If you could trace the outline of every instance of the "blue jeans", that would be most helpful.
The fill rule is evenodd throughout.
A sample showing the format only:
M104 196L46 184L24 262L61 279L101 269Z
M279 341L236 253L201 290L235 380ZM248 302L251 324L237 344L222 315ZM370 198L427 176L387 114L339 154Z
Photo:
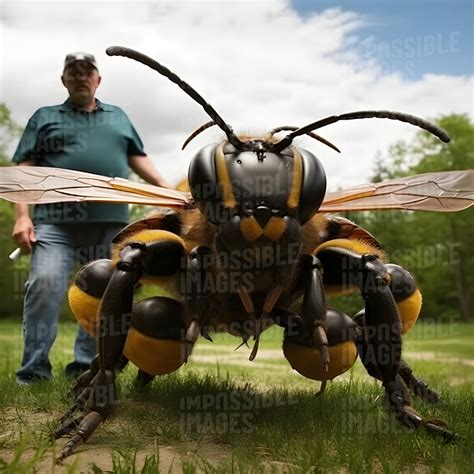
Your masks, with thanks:
M21 367L17 372L17 380L21 382L36 378L52 379L52 367L49 360L49 353L56 337L60 309L73 272L77 263L84 264L92 260L110 257L110 244L113 237L125 226L121 223L91 223L89 224L39 224L34 227L37 240L32 250L29 278L25 286L26 290L24 302L23 323L24 347ZM74 358L78 364L89 364L96 353L95 340L79 327L74 347Z

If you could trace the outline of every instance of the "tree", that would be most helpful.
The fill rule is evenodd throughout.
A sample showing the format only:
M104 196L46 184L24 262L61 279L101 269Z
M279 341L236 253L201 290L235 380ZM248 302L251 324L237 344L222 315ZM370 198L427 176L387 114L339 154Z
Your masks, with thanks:
M0 317L8 317L17 316L21 314L23 294L23 287L28 271L28 262L23 262L13 263L8 257L14 247L10 233L14 223L14 212L12 204L4 200L0 200L0 227L4 230L0 235L0 256L2 264L2 272L0 272L0 291L3 296L0 300ZM12 119L10 111L4 103L0 103L0 166L6 166L11 164L8 154L12 141L19 136L22 130L20 126Z

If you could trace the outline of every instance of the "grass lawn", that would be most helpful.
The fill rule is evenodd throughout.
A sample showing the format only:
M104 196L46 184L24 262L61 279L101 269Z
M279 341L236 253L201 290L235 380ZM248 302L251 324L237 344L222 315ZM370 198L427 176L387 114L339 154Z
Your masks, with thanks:
M441 393L442 401L434 407L415 399L415 407L424 417L444 419L461 437L455 444L447 444L423 431L406 432L383 409L383 393L379 383L369 377L359 362L348 372L329 385L323 397L314 397L320 385L295 373L281 354L281 331L274 327L264 333L256 360L248 362L249 351L245 346L234 352L239 340L226 335L214 337L214 343L203 340L198 344L189 363L175 374L155 379L148 387L136 389L133 384L136 369L130 365L119 378L120 402L113 416L95 432L91 439L61 466L54 467L54 454L65 441L54 444L47 441L57 419L72 403L68 393L69 382L62 375L62 369L72 357L73 323L62 323L52 354L55 377L53 381L29 387L18 387L15 383L14 372L21 360L21 325L16 322L0 322L0 472L96 472L179 472L421 472L472 472L474 468L473 454L474 362L474 325L457 323L433 325L420 323L405 339L405 357L416 373Z

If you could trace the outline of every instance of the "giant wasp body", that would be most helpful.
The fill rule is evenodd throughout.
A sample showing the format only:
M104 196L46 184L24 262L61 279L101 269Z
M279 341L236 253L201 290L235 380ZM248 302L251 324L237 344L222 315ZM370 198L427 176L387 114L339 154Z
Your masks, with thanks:
M346 219L326 214L343 210L386 209L457 211L473 205L473 171L430 173L326 194L325 168L311 152L291 146L294 138L305 133L337 150L335 146L313 131L337 121L370 118L385 118L406 122L425 129L447 143L450 139L444 131L420 118L398 112L364 111L329 117L302 127L285 126L273 129L264 137L240 137L194 89L165 67L142 54L126 48L111 47L107 54L126 56L146 64L171 80L202 106L212 120L195 131L183 145L210 126L218 125L228 137L224 142L206 146L191 161L187 180L175 191L90 174L50 168L5 169L0 196L15 201L41 203L80 200L151 204L169 208L126 227L114 240L113 259L95 261L82 268L69 292L70 304L80 323L98 338L98 354L89 371L80 377L75 387L76 403L63 417L56 435L74 434L60 454L60 460L72 453L79 442L88 438L100 422L106 419L116 398L115 371L130 360L139 367L138 380L145 384L157 375L173 372L187 360L199 335L211 339L212 330L224 330L242 339L242 343L254 342L249 359L256 358L260 334L272 323L285 327L283 351L291 366L304 376L324 383L351 368L358 354L370 375L382 381L391 410L402 423L410 427L423 426L448 438L454 435L440 424L423 419L412 407L407 387L429 402L437 401L438 395L416 376L402 358L402 335L414 326L421 307L421 295L411 275L401 267L386 262L381 246L368 232ZM360 291L365 305L354 318L326 305L327 291ZM164 287L168 296L158 296L133 304L134 289L140 281ZM124 324L127 330L119 333L109 330ZM279 140L276 134L282 131L290 132Z

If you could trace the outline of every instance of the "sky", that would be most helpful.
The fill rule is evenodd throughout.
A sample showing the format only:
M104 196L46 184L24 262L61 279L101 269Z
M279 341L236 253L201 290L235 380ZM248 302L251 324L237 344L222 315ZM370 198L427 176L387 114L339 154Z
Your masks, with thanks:
M429 119L451 113L474 115L473 94L473 2L464 0L361 1L357 0L322 1L293 0L235 1L189 1L167 2L85 2L81 1L27 2L0 2L0 100L8 105L15 120L24 126L35 110L42 106L62 103L67 97L60 80L64 56L73 50L95 53L103 80L96 96L102 101L122 107L132 120L155 164L171 183L185 177L191 157L205 144L222 141L224 135L215 127L203 133L182 152L181 146L186 137L209 118L199 105L164 77L129 59L105 56L105 49L112 45L122 45L141 51L167 66L195 88L237 132L259 134L281 125L301 126L329 115L367 109L399 110ZM417 130L405 124L375 119L334 124L318 131L342 150L340 155L307 137L300 138L295 144L311 151L320 158L327 172L329 190L369 181L376 155L398 141L412 139Z

